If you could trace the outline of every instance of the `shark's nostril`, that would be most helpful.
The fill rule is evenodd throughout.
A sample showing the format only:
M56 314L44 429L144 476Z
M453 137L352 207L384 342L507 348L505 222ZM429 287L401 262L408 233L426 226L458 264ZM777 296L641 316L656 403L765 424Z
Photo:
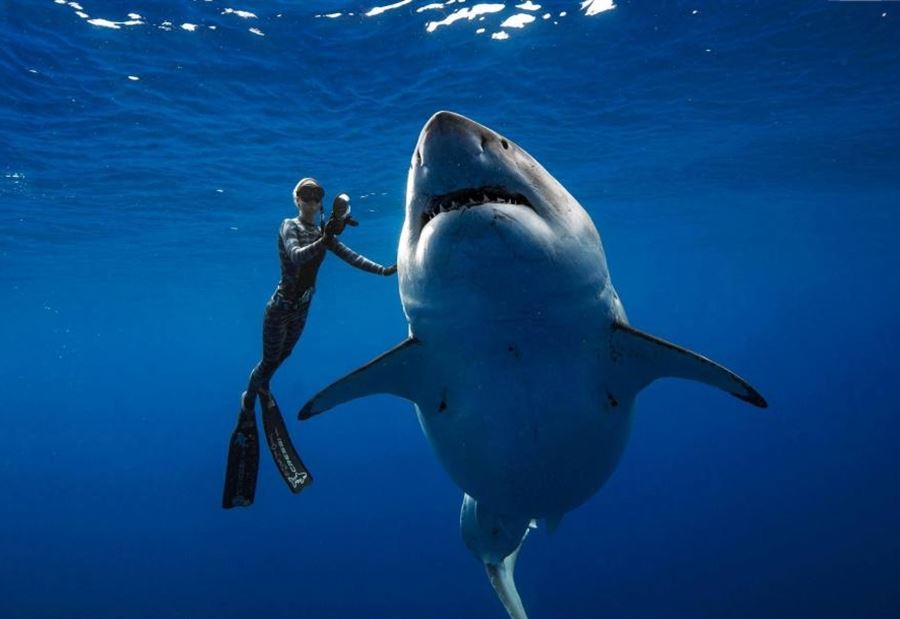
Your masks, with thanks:
M422 167L423 161L423 160L420 149L419 151L418 149L416 152L416 160L418 165Z
M482 151L484 150L488 142L488 138L485 134L481 134L481 138L480 142Z

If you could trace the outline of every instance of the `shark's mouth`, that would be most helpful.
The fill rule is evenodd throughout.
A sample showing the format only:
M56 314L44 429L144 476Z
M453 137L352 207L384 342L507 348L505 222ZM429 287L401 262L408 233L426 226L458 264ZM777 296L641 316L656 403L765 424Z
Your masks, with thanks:
M423 211L421 217L421 224L422 228L432 219L440 213L475 207L491 203L513 204L535 209L523 194L510 191L501 186L483 186L476 188L468 188L434 196L431 200L428 208Z

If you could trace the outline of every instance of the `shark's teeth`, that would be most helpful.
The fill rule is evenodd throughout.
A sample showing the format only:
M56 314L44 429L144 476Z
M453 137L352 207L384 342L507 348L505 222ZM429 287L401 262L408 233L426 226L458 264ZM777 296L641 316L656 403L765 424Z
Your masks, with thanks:
M441 213L477 206L489 203L514 204L534 208L523 194L510 191L504 187L498 186L485 186L481 187L464 189L433 197L428 208L422 212L422 226L424 227L432 218Z

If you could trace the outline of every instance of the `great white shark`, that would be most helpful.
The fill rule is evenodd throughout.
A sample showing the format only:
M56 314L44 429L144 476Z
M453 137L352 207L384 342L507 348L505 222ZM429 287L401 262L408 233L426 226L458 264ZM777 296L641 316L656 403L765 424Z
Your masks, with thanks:
M527 618L512 577L517 553L530 528L543 520L551 531L563 516L595 494L615 469L628 439L636 395L657 378L676 377L708 383L760 408L767 405L759 393L735 373L701 355L631 327L610 277L599 233L581 204L525 150L488 128L452 112L438 112L424 125L413 153L408 176L404 222L398 248L399 292L409 327L408 339L319 392L299 412L304 420L353 399L383 392L412 401L423 431L450 477L464 492L459 524L464 542L485 567L491 583L512 619Z

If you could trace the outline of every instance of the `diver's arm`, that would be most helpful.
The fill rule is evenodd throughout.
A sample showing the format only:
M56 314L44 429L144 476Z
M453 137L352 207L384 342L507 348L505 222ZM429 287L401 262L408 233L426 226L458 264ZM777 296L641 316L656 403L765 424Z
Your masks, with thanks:
M395 273L397 269L396 265L386 267L372 261L351 249L333 236L327 236L325 237L328 248L350 265L368 272L387 276Z
M326 241L325 237L320 236L310 243L307 239L301 238L301 233L299 227L290 220L284 220L281 227L280 233L284 247L292 263L298 266L304 264L317 257L326 249Z

